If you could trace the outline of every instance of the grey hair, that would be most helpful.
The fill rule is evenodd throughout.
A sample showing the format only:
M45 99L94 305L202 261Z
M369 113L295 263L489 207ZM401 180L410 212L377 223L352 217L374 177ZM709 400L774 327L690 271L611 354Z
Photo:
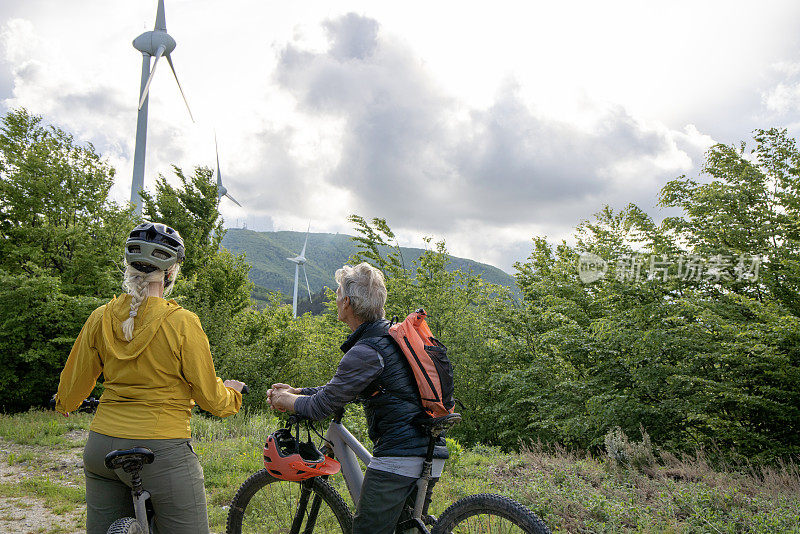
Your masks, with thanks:
M123 284L123 289L132 296L129 317L122 324L123 333L126 340L130 342L133 338L134 324L134 320L143 301L149 296L155 296L150 294L149 288L151 282L164 282L165 272L162 270L156 270L150 273L145 273L136 269L130 265L126 264L124 273ZM175 263L168 271L170 282L164 289L164 296L168 296L174 287L174 284L180 269L179 263Z
M387 297L387 291L382 271L365 262L363 262L355 266L345 265L335 272L335 279L342 291L342 296L349 297L354 314L364 321L371 322L385 317L384 307Z

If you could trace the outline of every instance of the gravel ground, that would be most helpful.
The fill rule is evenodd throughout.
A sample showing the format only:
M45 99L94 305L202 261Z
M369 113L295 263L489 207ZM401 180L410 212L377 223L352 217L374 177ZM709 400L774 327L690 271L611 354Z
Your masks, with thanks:
M30 476L44 476L65 486L78 486L83 478L82 459L82 447L58 449L35 446L25 446L0 440L0 484L15 484ZM0 532L19 534L70 534L84 532L85 516L85 505L81 505L75 509L61 514L56 514L46 506L46 501L32 496L12 497L0 495ZM76 441L86 437L84 431L73 431L69 437ZM18 458L31 458L9 465L9 459L12 455Z

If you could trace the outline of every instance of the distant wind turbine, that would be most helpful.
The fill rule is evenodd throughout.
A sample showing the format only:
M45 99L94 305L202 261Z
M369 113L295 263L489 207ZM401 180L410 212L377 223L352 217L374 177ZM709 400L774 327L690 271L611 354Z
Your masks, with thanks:
M229 194L228 195L227 189L222 184L220 168L218 148L216 134L215 135L215 144L217 164L217 195L219 200L224 196L230 199L236 204L241 207L243 206Z
M131 202L135 207L137 216L142 214L142 200L139 193L144 188L144 174L149 90L159 60L162 56L166 57L193 122L195 122L179 81L170 55L176 46L176 42L166 31L164 0L159 0L154 30L143 33L133 41L133 46L143 54L142 72L138 110L136 137L131 195ZM150 59L156 57L151 71L150 67Z
M293 258L287 258L288 260L293 262L296 264L293 297L293 316L297 318L297 303L298 293L299 271L300 267L302 266L307 286L309 296L309 300L311 303L311 293L306 272L305 265L306 261L305 254L310 228L310 222L309 225L304 245L299 255Z

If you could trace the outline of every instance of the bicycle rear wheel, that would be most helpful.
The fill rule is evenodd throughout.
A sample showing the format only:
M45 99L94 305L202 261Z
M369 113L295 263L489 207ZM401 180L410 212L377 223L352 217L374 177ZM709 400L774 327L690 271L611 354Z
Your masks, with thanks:
M241 486L231 503L227 520L227 534L286 533L297 534L301 532L328 533L350 533L352 529L352 514L339 494L323 479L316 477L299 483L280 480L273 477L267 470L263 469L249 477Z
M521 533L530 534L551 534L550 530L536 515L523 505L509 498L493 494L477 494L459 500L446 509L434 526L431 534L472 534L476 533L513 534Z

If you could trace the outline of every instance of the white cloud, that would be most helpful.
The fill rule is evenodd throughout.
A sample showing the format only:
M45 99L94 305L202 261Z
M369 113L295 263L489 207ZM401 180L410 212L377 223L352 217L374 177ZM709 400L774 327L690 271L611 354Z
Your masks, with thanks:
M678 133L658 124L647 124L629 115L620 105L609 109L595 103L592 124L578 125L544 116L524 103L516 86L505 87L488 109L474 109L465 115L456 100L441 92L430 73L399 43L382 35L375 40L373 21L366 19L359 26L349 15L349 24L328 24L332 48L325 51L307 51L290 44L282 54L277 71L278 80L297 100L300 109L316 116L322 114L344 119L341 159L326 180L351 192L359 209L382 213L406 226L427 225L428 230L445 231L465 220L480 220L489 223L533 222L543 213L570 227L589 203L599 208L602 202L624 195L630 200L650 200L665 178L690 170L698 149L689 154L684 149L706 141L696 129ZM369 50L359 49L359 54L343 58L336 43L369 41ZM362 31L369 34L369 39L348 34Z
M764 94L763 99L765 105L768 110L779 114L783 114L794 111L800 111L800 81L793 83L780 83Z
M319 0L275 6L249 0L167 0L167 24L178 45L172 57L198 123L191 124L166 63L161 65L151 88L146 185L160 172L170 175L169 164L214 166L213 130L218 134L223 175L231 194L246 206L242 209L224 200L221 210L227 219L302 230L310 217L316 230L348 231L347 213L385 217L411 245L420 246L421 235L444 236L454 253L493 261L505 267L526 256L532 232L545 233L554 240L567 235L574 224L609 203L619 208L633 201L652 211L658 189L671 177L696 173L704 152L716 139L731 143L747 138L753 127L800 121L800 76L791 22L800 7L791 1L761 5L676 1L668 7L622 1L534 4L498 0L490 13L471 4L408 2L401 5L354 0L346 4ZM137 34L152 27L156 1L84 0L79 3L50 0L28 0L0 5L2 54L0 58L0 101L5 108L22 105L94 143L118 170L113 196L128 199L141 57L129 44Z

